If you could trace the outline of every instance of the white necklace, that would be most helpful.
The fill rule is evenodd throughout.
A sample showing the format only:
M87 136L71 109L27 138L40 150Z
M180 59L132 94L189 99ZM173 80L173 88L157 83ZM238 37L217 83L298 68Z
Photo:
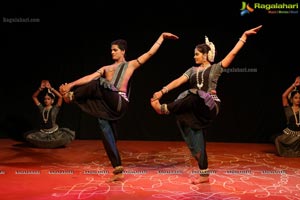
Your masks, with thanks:
M48 110L45 106L43 109L42 116L43 114L43 119L44 123L47 123L49 118L49 114L52 107L51 106ZM46 110L47 112L45 116L45 114Z
M197 85L198 89L201 89L203 87L204 83L204 74L206 70L208 67L204 68L204 69L201 74L201 79L202 77L201 82L200 84L199 82L199 78L200 66L197 70L196 77Z
M299 119L300 120L300 110L298 110L298 116L299 118L298 119L296 113L293 107L292 105L293 114L294 112L295 122L298 127L300 126L300 122L297 120Z

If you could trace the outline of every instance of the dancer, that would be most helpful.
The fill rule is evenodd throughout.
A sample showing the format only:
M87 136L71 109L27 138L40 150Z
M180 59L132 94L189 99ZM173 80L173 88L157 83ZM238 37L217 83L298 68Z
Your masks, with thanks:
M25 140L35 147L42 148L57 148L65 146L75 139L75 131L70 130L69 128L59 127L56 121L59 112L62 105L63 99L60 93L54 88L53 88L48 80L42 80L40 87L36 90L32 96L32 98L36 106L38 107L40 115L40 125L39 129L30 130L24 134ZM42 91L45 92L44 99L44 104L40 103L38 97ZM55 95L57 97L57 101L55 105Z
M136 69L137 69L155 54L165 39L178 39L178 36L164 31L157 40L149 50L149 51L143 54L136 59L126 62L125 55L127 48L127 44L126 40L120 39L116 40L111 43L111 53L114 63L100 68L95 72L72 82L64 84L60 86L60 91L67 103L73 102L81 108L85 112L97 118L102 134L102 138L103 144L109 159L114 169L112 178L108 181L115 181L123 179L123 168L119 152L116 143L116 135L117 137L116 126L117 121L123 117L128 108L130 88L130 79Z
M300 75L295 80L285 91L282 95L282 103L287 122L287 126L283 131L283 133L275 138L275 145L278 155L284 157L300 157L300 113L299 109L300 105L300 94L299 90L300 80Z
M163 87L161 90L154 93L150 101L153 108L158 114L174 114L176 117L178 126L181 133L192 154L197 161L200 169L200 177L191 181L194 184L202 183L209 181L208 161L206 149L206 141L205 137L207 130L207 128L217 116L221 102L217 95L216 89L218 80L224 68L227 68L231 63L239 51L245 44L248 36L255 34L261 29L262 25L261 25L244 32L234 47L223 60L217 63L213 64L215 55L215 47L213 43L209 41L208 37L205 37L205 43L196 46L194 52L194 57L196 65L187 70L179 77ZM166 103L162 104L159 101L163 95L189 81L190 85L190 88L179 95L175 101L167 104Z

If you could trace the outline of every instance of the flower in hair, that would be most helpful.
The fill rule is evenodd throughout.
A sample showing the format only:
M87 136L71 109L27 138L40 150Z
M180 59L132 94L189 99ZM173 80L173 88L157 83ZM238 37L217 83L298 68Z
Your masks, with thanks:
M48 94L52 95L53 97L54 98L55 98L55 94L52 92L50 88L48 88Z
M215 52L215 45L211 42L209 40L207 36L205 36L205 44L206 44L210 47L210 51L208 53L208 61L213 62L214 62Z

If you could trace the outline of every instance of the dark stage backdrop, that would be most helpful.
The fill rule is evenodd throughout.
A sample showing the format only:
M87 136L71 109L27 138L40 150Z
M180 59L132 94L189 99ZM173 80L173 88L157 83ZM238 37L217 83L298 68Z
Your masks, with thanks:
M58 88L60 84L71 81L95 71L101 66L112 63L110 52L110 41L124 37L128 42L127 60L134 59L149 49L163 31L174 32L181 38L176 41L166 40L156 55L137 71L132 78L132 90L130 98L130 110L119 123L119 138L125 140L182 140L176 125L174 116L158 116L151 107L149 101L153 93L178 76L194 64L193 53L196 44L203 43L205 34L215 45L217 50L216 61L220 61L232 48L245 30L262 24L264 28L255 36L250 37L228 70L219 79L218 94L222 102L220 115L209 130L208 141L236 142L272 142L272 137L280 132L285 126L285 120L281 102L281 95L299 73L299 50L298 8L281 14L274 8L272 14L265 9L257 9L242 16L243 1L233 3L214 1L203 3L203 1L174 1L148 2L129 5L127 1L113 3L102 1L95 3L68 3L12 2L2 7L3 19L1 26L2 38L1 90L0 137L12 137L19 140L22 133L35 127L38 112L32 101L31 96L38 87L42 79L49 79L54 87ZM60 125L76 130L77 139L98 139L100 134L96 120L82 112L74 105L64 104L57 120ZM162 97L162 102L172 101L187 86L183 86ZM254 2L249 0L249 6L254 7ZM293 3L280 0L276 3Z

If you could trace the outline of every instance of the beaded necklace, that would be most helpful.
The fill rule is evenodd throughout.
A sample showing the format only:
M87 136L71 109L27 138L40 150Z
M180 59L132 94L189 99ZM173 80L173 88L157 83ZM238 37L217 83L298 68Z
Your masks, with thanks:
M206 70L208 67L204 68L204 69L201 74L201 79L202 77L201 83L199 83L199 78L200 66L197 70L196 77L197 85L198 89L201 89L203 87L204 83L204 74Z
M49 114L52 107L52 105L48 110L45 106L43 109L42 116L43 114L43 119L44 123L47 123L49 118ZM46 112L46 116L45 114Z

